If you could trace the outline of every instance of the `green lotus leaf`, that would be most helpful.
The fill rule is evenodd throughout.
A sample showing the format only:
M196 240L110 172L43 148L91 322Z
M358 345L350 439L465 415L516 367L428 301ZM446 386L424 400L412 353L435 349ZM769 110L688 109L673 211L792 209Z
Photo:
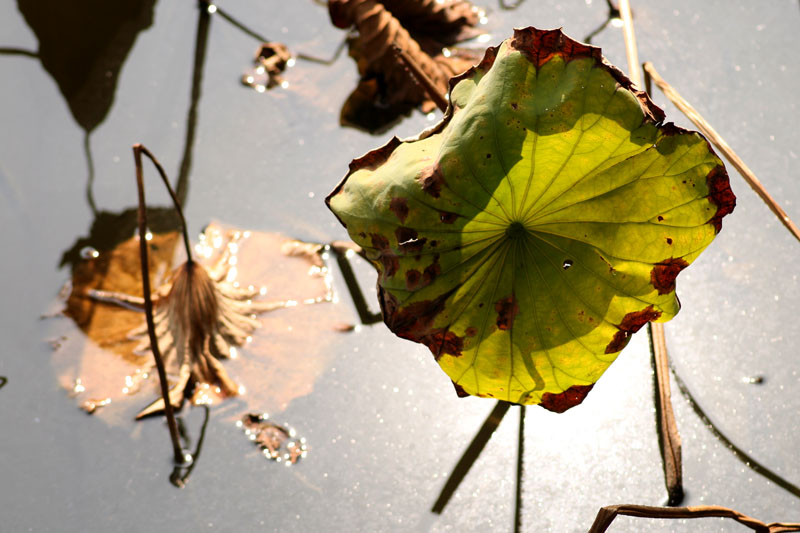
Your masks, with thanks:
M514 37L489 50L480 64L450 82L450 105L441 123L412 140L394 140L351 163L349 173L325 201L379 271L379 296L385 323L398 336L426 344L460 393L542 406L558 413L580 403L634 333L649 321L668 321L680 310L674 287L678 273L696 259L721 229L721 219L736 205L724 166L701 135L663 122L664 114L617 69L606 63L599 49L573 41L558 30L544 31L531 28L515 31Z

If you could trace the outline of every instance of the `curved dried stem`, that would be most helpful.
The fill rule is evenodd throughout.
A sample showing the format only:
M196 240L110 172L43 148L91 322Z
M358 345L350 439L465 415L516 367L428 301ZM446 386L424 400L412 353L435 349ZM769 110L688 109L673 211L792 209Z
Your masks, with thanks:
M618 515L637 517L665 519L691 519L711 517L722 518L729 518L738 522L752 530L762 533L776 533L800 531L800 523L765 523L734 510L725 507L717 506L673 507L659 507L623 504L603 507L598 513L589 533L602 533L606 531L613 521Z
M175 463L181 465L184 461L177 425L171 403L169 399L169 391L165 367L159 349L155 331L149 274L149 265L146 235L147 231L146 207L141 156L143 152L154 162L178 207L177 201L160 164L155 159L141 144L135 144L133 148L136 170L136 178L138 193L138 227L140 243L140 252L144 305L147 327L153 354L159 376L161 392L165 403L165 411L172 443ZM185 242L188 250L188 236L186 236L186 226L183 222ZM183 218L182 212L178 209L182 222Z
M141 144L137 143L133 147L134 152L137 164L137 179L141 169L141 155L136 154L143 154L149 158L156 168L172 200L177 213L181 222L184 244L187 256L187 263L191 264L193 261L186 223L180 202L176 194L170 184L167 176L161 164L149 150ZM143 201L143 190L141 198Z

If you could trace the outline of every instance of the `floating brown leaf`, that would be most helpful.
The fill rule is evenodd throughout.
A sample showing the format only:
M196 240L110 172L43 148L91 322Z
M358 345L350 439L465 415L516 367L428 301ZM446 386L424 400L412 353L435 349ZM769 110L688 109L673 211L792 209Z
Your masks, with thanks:
M444 44L452 44L475 35L474 27L478 25L482 12L470 2L463 0L381 0L381 4L412 33L416 36L420 34L436 37L438 41ZM361 0L333 0L328 3L334 25L344 28L349 27L353 22L347 18L347 4L357 4Z
M334 328L340 322L338 304L333 301L322 245L291 240L276 234L225 229L213 224L206 230L196 250L203 264L180 268L165 282L179 234L154 235L151 241L151 272L155 272L156 330L172 384L171 402L179 406L185 395L195 403L213 403L222 398L246 391L245 402L257 410L281 411L292 399L310 393L315 379L326 369L328 346L341 335ZM58 339L55 359L62 384L80 398L87 412L114 403L144 387L155 396L157 384L151 376L152 360L141 313L135 310L141 302L137 239L132 238L110 252L76 266L65 312L88 336L67 333ZM160 398L140 413L141 417L164 408ZM188 313L181 306L191 299L195 310L200 302L202 312ZM255 315L269 310L274 311L257 320ZM249 286L238 279L253 282Z
M264 42L259 48L256 53L253 62L253 70L248 72L243 75L241 80L244 85L252 87L260 92L273 88L284 83L282 74L289 64L291 58L291 54L286 46L278 42Z
M432 111L436 106L396 57L393 46L397 46L412 58L439 89L441 94L446 93L449 79L454 75L464 71L475 63L477 58L467 51L447 51L446 56L442 51L443 42L427 37L425 49L420 44L421 37L412 36L387 7L375 0L333 0L328 4L331 18L336 27L347 28L354 25L358 30L358 36L350 42L349 54L356 60L362 82L345 104L342 113L343 124L359 126L374 132L379 130L373 126L377 119L368 116L373 112L370 108L379 110L381 129L388 125L399 116L419 105L424 112Z

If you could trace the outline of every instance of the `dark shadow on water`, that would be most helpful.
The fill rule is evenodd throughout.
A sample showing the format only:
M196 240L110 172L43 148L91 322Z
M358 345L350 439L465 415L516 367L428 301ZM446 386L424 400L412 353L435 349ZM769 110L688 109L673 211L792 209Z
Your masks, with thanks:
M0 47L0 55L18 56L22 56L36 59L40 58L38 52L36 52L20 48L12 47Z
M732 452L732 454L746 466L796 497L800 498L800 487L783 478L756 460L736 445L714 424L706 413L702 408L677 372L674 367L670 368L680 391L683 396L687 401L694 412L717 439L727 448Z
M169 478L170 482L175 486L179 488L184 488L189 478L199 459L205 437L207 426L210 416L210 408L206 405L200 405L204 411L204 416L195 450L191 453L192 461L188 466L182 465L176 465L173 470ZM179 431L187 449L191 444L191 439L182 417L178 419Z
M118 213L97 210L90 190L95 175L87 131L84 143L89 179L87 185L87 202L95 215L88 236L78 238L72 246L63 252L59 266L63 267L69 264L73 269L83 258L82 251L89 246L101 253L112 250L121 243L133 236L137 227L137 208L130 208ZM194 65L192 77L190 105L187 114L183 154L174 188L181 205L186 205L198 117L197 110L199 105L210 22L210 17L206 9L199 9L197 33L194 54ZM173 207L149 208L147 214L150 231L157 233L175 231L180 228L180 219Z
M65 2L58 0L18 0L17 5L26 22L38 39L39 47L37 55L46 71L51 75L65 99L75 120L84 131L91 132L104 120L112 104L120 71L139 33L152 25L155 0L117 0L110 2L103 0L80 0Z
M335 246L331 246L331 250L334 254L340 271L345 282L352 300L362 324L367 325L374 324L382 321L382 313L378 312L376 313L370 310L359 284L348 259L346 251L340 250Z
M436 514L441 514L458 487L465 477L481 453L512 404L504 401L498 401L496 405L484 422L480 429L459 460L449 477L431 511Z
M481 453L513 403L498 401L494 408L486 419L452 471L431 510L435 514L441 514L459 486ZM519 406L518 448L516 470L514 527L513 532L518 533L522 532L522 490L524 474L524 433L526 408L523 404Z
M614 3L612 0L606 0L608 7L607 19L599 26L592 31L583 39L586 44L591 44L592 39L602 32L613 20L621 20L621 14L618 7Z
M210 16L203 2L198 2L198 18L194 54L190 102L187 114L184 147L175 188L177 197L181 205L185 206L188 193L189 176L191 171L193 150L196 135L197 117L197 111L201 96L202 84L210 24Z

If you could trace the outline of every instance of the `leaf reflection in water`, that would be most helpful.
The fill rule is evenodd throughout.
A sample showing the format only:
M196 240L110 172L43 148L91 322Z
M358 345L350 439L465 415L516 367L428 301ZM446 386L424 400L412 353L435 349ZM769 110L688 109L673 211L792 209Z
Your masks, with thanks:
M196 256L219 285L245 298L225 302L239 307L241 324L225 324L234 335L203 347L214 361L202 361L231 376L230 383L238 382L235 391L244 393L242 400L251 408L280 412L295 398L309 394L317 377L327 369L331 345L341 336L336 327L341 323L339 302L332 292L325 245L292 240L273 233L244 231L212 224L204 232L195 248ZM80 403L86 397L103 399L93 401L95 408L106 405L100 413L111 423L128 417L128 412L110 406L146 387L148 395L157 395L157 380L151 379L149 347L137 334L143 317L136 309L141 295L136 238L132 238L109 252L88 258L74 270L71 291L64 311L87 336L66 331L55 347L54 362L62 384ZM167 368L176 398L180 395L175 387L185 385L186 397L196 404L208 405L217 403L226 395L224 389L205 374L189 370L190 379L185 380L186 366L174 350L175 339L168 334L169 327L162 325L158 338L173 356L167 356ZM175 250L179 234L154 235L151 240L151 270L157 295L164 295L171 264L180 263L182 250ZM228 354L224 370L219 359ZM272 309L258 320L257 313ZM220 353L220 348L227 346L227 354Z

